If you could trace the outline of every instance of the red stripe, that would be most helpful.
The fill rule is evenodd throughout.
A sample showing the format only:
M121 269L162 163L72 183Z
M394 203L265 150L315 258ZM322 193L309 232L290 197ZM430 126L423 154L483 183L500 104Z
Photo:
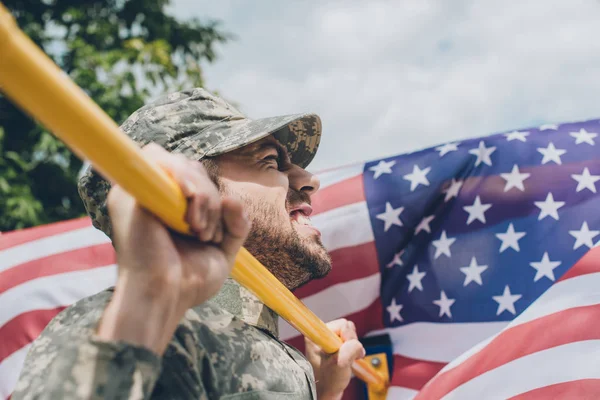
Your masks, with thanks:
M295 297L302 298L315 294L336 284L363 278L380 273L378 264L376 247L374 242L370 242L364 244L335 250L330 253L332 260L332 269L328 275L321 279L311 281L305 285L294 291Z
M414 359L398 355L395 354L393 360L394 364L392 378L390 384L393 386L399 386L415 390L419 390L441 370L447 364L445 363Z
M90 226L92 226L90 218L86 217L30 228L0 234L0 250L2 250L22 244L35 240L78 229Z
M562 281L578 276L587 274L600 272L600 247L594 247L587 252L580 260L576 262L574 266L569 269L558 281Z
M345 390L341 400L366 400L363 393L364 387L362 381L358 380L357 378L353 378Z
M0 327L0 355L0 363L9 356L23 347L27 345L37 338L50 321L66 307L62 306L54 309L36 310L20 314Z
M363 178L362 174L361 174L354 177L344 180L318 191L313 198L311 203L315 214L321 213L340 207L365 201Z
M583 379L579 380L571 381L539 388L510 398L510 400L537 400L570 399L587 400L598 399L600 392L600 379Z
M363 310L341 317L353 321L356 326L358 338L364 337L367 333L384 328L381 318L383 312L381 302L378 297L373 303ZM302 335L299 335L284 341L299 350L299 351L304 352L305 348L304 343L304 339ZM323 321L327 323L331 321Z
M486 372L517 359L543 350L574 342L595 339L600 339L600 305L579 307L561 311L506 330L497 337L484 349L453 369L446 372L437 377L431 386L424 389L419 395L423 398L440 398L464 383Z
M0 272L0 294L7 290L33 279L68 272L85 270L116 263L116 255L112 246L109 242L57 254L31 261Z

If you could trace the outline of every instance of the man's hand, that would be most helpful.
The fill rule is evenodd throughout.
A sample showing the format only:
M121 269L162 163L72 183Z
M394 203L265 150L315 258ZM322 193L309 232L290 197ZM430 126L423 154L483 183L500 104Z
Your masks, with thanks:
M352 363L356 360L361 359L365 356L365 352L364 348L357 338L356 329L354 323L345 319L338 319L327 324L327 326L343 340L343 344L337 353L329 354L323 352L320 348L307 338L305 338L306 350L306 355L314 370L317 387L318 398L322 400L337 399L341 399L343 392L348 385L352 375L351 369Z
M188 201L188 208L185 218L196 237L186 237L173 232L154 216L140 207L130 195L118 186L112 188L108 197L108 205L119 269L115 293L100 322L97 333L98 337L105 340L122 340L149 348L160 355L164 352L181 318L188 309L202 303L217 293L232 269L236 255L250 230L250 223L244 213L241 202L228 198L222 198L201 163L189 160L183 156L169 153L158 145L145 146L144 151L149 158L167 171L179 185Z

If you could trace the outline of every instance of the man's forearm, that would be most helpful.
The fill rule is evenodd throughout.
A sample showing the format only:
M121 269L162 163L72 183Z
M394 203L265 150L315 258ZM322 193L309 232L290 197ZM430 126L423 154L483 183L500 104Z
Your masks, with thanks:
M176 305L177 301L177 293L166 285L152 289L153 293L149 293L148 286L132 278L119 279L114 296L104 313L97 329L97 336L100 340L111 341L121 341L147 348L158 356L162 356L185 310L178 310ZM157 296L156 291L162 292Z

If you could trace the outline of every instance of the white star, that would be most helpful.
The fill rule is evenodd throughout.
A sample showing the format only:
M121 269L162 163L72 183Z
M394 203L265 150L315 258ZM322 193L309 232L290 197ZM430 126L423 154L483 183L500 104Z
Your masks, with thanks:
M374 171L374 179L376 179L385 173L387 174L391 174L392 172L391 167L395 165L396 161L393 160L388 162L382 160L375 166L373 166L369 168L369 170Z
M482 162L489 166L492 166L492 163L490 157L492 153L496 150L496 147L492 147L486 148L484 141L480 141L478 149L473 149L469 150L469 153L478 156L476 161L475 166L479 166Z
M385 233L392 225L403 226L403 224L399 217L402 212L404 211L404 207L400 207L396 209L393 208L389 202L386 202L386 208L385 212L377 215L376 218L381 220L385 222L384 229Z
M549 130L556 130L558 129L558 125L554 124L543 124L545 125L541 125L539 128L540 131Z
M475 257L472 257L471 264L467 267L461 267L460 269L465 275L465 280L463 286L467 286L471 282L477 282L480 286L483 284L482 280L481 275L488 267L487 265L483 265L479 266Z
M426 272L419 272L418 267L419 266L415 265L411 274L407 274L407 278L409 281L409 286L408 290L409 294L414 288L420 289L418 290L423 291L422 280L426 274Z
M442 254L444 254L451 258L450 246L456 241L456 238L448 238L446 235L446 231L442 231L440 239L432 241L432 243L436 250L434 257L436 259Z
M533 202L541 210L539 215L538 220L541 220L547 216L550 216L556 220L559 220L558 209L565 205L565 202L559 201L554 201L552 193L549 193L545 201L541 202Z
M589 132L582 128L579 132L569 132L570 136L574 137L576 140L575 144L577 144L586 143L591 145L595 145L595 143L593 139L599 135L597 133Z
M401 258L404 252L404 250L401 250L401 251L395 254L393 260L389 263L387 265L388 268L391 268L396 265L401 266L403 265Z
M586 221L584 221L580 230L578 231L569 231L569 234L576 238L576 241L573 248L574 250L578 248L583 245L587 245L590 249L594 247L593 238L599 234L600 232L596 230L592 231L589 230L588 225Z
M547 148L538 148L537 150L543 155L542 164L545 164L553 160L556 164L562 164L561 157L567 151L563 149L556 149L553 143L551 141Z
M445 200L443 201L447 202L452 198L457 196L464 182L459 180L460 181L457 181L453 178L451 183L444 193L446 193Z
M462 208L470 214L467 221L467 226L476 219L484 223L486 223L485 215L483 214L493 205L489 204L482 204L479 196L477 196L472 206L465 206Z
M517 313L513 304L523 296L519 294L511 294L509 286L507 285L504 290L503 295L499 296L493 296L493 299L498 302L498 306L497 315L500 315L504 310L508 311L514 315Z
M391 305L386 308L387 310L390 314L390 322L395 322L393 321L397 319L401 322L404 320L400 314L401 309L402 311L403 305L401 304L396 304L395 299L392 299Z
M416 187L420 184L427 186L430 184L426 176L430 171L432 167L428 167L422 170L415 164L413 167L413 172L409 174L403 176L404 179L411 182L411 192L414 191Z
M515 232L514 228L511 222L506 233L495 234L502 242L499 252L501 253L510 247L519 252L520 248L518 242L522 238L527 234L524 232Z
M525 191L523 181L530 177L531 173L520 173L518 166L514 163L511 173L503 173L499 175L506 180L504 191L505 192L509 190L514 187L522 191Z
M450 307L454 304L455 300L456 299L449 299L446 295L444 291L441 291L440 299L436 300L432 302L440 307L439 317L443 317L441 316L446 315L451 318L452 318Z
M551 280L551 281L555 281L555 277L553 271L557 267L562 263L559 261L552 261L550 260L547 252L545 252L540 262L531 262L530 266L536 269L536 274L534 278L534 283L540 279L545 276Z
M424 217L415 230L415 234L416 236L419 232L423 230L429 233L431 233L430 222L436 217L433 215L425 217Z
M586 188L590 190L591 192L596 193L596 189L595 184L600 179L600 175L591 175L587 166L580 175L576 174L571 175L572 178L578 182L577 188L576 189L576 193Z
M453 151L457 151L458 149L458 144L454 143L450 143L434 148L439 152L439 156L442 157L446 154Z
M529 134L530 133L526 131L524 132L517 131L513 131L513 132L506 134L505 135L507 139L507 141L518 140L524 142L526 142L526 138Z

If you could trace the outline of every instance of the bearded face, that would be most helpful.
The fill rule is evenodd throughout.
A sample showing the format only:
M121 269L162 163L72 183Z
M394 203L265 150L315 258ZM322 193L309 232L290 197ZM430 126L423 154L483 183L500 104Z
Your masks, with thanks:
M218 163L218 184L223 195L238 198L244 203L246 211L252 223L252 228L244 246L287 287L291 290L295 289L313 279L324 277L331 270L331 260L321 241L320 232L311 224L310 216L312 212L310 196L318 189L318 182L313 175L292 164L281 155L282 149L273 139L268 138L240 150L221 156ZM280 159L272 159L275 154Z

